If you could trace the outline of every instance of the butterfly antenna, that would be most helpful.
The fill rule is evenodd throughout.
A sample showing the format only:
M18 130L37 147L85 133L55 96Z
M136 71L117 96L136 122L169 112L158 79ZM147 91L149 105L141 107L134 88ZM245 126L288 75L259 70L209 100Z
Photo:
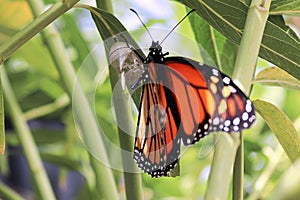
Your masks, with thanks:
M136 15L144 27L148 33L150 37L152 40L153 42L154 40L150 32L144 23L141 19L139 15L138 14L134 9L130 8L131 11L136 14Z
M171 30L164 38L160 43L160 45L164 42L169 35L174 31L181 22L193 12L197 9L193 9L191 10L177 23Z

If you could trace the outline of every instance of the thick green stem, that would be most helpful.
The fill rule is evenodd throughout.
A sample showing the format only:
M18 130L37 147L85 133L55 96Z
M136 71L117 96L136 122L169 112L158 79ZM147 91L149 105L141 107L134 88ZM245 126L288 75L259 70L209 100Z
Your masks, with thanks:
M118 199L118 193L111 169L109 166L109 162L104 144L102 140L96 118L93 112L79 82L77 81L75 86L76 74L68 54L65 49L64 44L59 34L54 27L51 25L41 32L42 38L48 49L60 75L69 96L73 103L73 114L77 120L77 130L81 132L81 137L88 150L91 154L90 155L91 164L95 174L96 183L96 187L95 191L100 195L102 199ZM44 6L41 0L28 0L29 3L35 16L38 16L42 13ZM97 155L101 162L93 156Z
M55 199L55 197L46 173L43 166L37 147L33 139L32 134L24 118L20 107L14 94L5 70L3 67L1 70L2 84L5 100L6 105L15 129L26 158L33 177L34 182L36 187L39 194L40 199L50 200L51 199Z
M208 200L227 199L229 195L228 194L230 186L232 172L233 170L233 164L235 159L236 153L239 143L238 144L239 139L237 134L230 135L226 133L221 133L217 135L216 134L215 139L217 139L217 143L214 150L213 164L212 164L207 190L205 195L205 199Z
M239 81L240 85L238 86L243 86L243 90L247 95L250 91L251 83L255 69L260 46L262 40L266 22L269 14L268 13L271 2L271 0L253 0L248 11L243 35L237 56L234 70L233 75L233 79ZM244 158L243 137L241 132L240 134L240 142L241 144L238 150L234 169L233 186L233 199L238 200L243 199L243 188L244 166Z
M234 165L233 186L233 193L232 195L234 200L239 200L243 199L243 183L244 163L243 136L241 135L233 134L226 140L220 139L216 145L210 178L206 195L207 199L223 199L229 197L229 186L224 185L230 183L233 165ZM241 87L246 94L250 91L251 82L254 73L259 50L264 30L268 15L268 11L270 4L270 0L253 0L249 9L246 21L243 35L239 49L234 70L232 77L236 84ZM230 147L227 143L232 144ZM223 186L220 189L220 184ZM219 189L214 191L217 187Z
M12 54L35 35L45 28L48 25L64 13L75 5L79 0L61 0L56 3L50 8L45 12L29 24L23 29L15 35L7 42L0 46L0 64L1 64Z
M241 131L239 134L239 139L238 139L240 144L237 149L236 156L234 164L233 180L233 184L232 189L233 193L232 195L234 200L242 200L243 198L243 192L244 174L244 144L243 135Z
M251 83L255 69L261 42L263 35L266 22L269 15L268 11L272 0L253 0L251 3L246 20L245 26L241 42L239 48L236 60L234 71L232 77L235 81L235 79L239 81L243 87L243 91L247 94L251 91L250 90Z

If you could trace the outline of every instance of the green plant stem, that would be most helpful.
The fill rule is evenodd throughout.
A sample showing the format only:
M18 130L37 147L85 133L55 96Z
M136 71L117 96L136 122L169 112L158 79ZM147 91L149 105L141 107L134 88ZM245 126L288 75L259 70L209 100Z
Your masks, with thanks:
M96 118L91 108L87 99L79 82L75 82L76 78L76 73L69 57L66 51L62 40L59 34L54 27L51 25L41 32L41 36L47 47L55 64L69 96L73 104L73 114L76 119L78 129L77 130L81 132L81 137L89 152L92 167L95 174L96 186L95 191L104 199L118 199L118 193L111 169L109 166L106 150L99 131ZM38 16L42 13L44 6L41 0L28 0L29 3L35 16ZM95 154L100 161L95 158Z
M241 42L239 47L237 56L234 70L232 78L239 81L243 87L243 90L247 95L250 91L251 83L256 66L256 64L260 47L263 36L265 26L269 15L268 11L272 0L253 0L248 11L244 31Z
M214 150L213 164L212 165L209 179L207 189L205 195L205 200L227 199L229 195L228 194L230 186L232 172L233 170L233 165L235 158L237 149L239 145L239 140L237 134L230 135L226 133L221 133L217 135L216 134L215 139L217 139L217 143Z
M244 31L237 55L235 66L232 78L235 80L239 81L240 85L238 86L243 86L243 90L247 95L250 91L251 83L255 69L260 46L263 36L264 31L268 16L268 11L272 0L253 0L248 11ZM233 200L239 200L243 199L243 188L244 166L244 153L243 136L240 132L240 146L238 150L234 168L233 185Z
M120 146L122 150L122 161L124 178L126 195L126 199L143 200L142 187L142 183L141 176L138 169L133 157L132 153L134 144L133 143L133 137L128 133L135 133L135 125L133 125L133 121L131 113L130 101L131 97L127 90L122 90L119 84L115 84L119 81L119 76L117 72L110 67L109 70L112 89L114 95L113 98L115 108L116 116L118 124L122 124L122 129L118 127L118 132L119 136ZM103 0L105 1L96 0L97 7L113 14L112 4L110 0ZM114 90L118 90L118 92L114 92Z
M118 124L122 124L122 129L118 127L119 138L120 142L120 146L122 150L122 158L123 170L125 185L126 195L126 199L132 199L139 200L143 199L142 188L142 182L140 173L134 160L132 152L134 146L133 141L133 137L132 133L135 133L135 126L132 117L130 103L132 102L130 101L131 97L128 91L121 89L120 84L116 84L118 78L115 76L118 76L113 69L110 69L110 78L112 86L112 89L117 91L112 92L115 94L113 97L116 115L117 120Z
M236 156L234 164L233 179L233 184L232 188L233 194L232 192L233 200L241 200L243 199L243 195L244 173L244 139L243 134L241 131L239 134L239 144L240 144L237 149Z
M55 199L55 197L46 173L43 166L37 147L34 141L30 130L24 118L20 107L13 92L13 90L8 79L4 66L1 70L2 84L4 95L6 102L7 110L10 114L11 119L22 147L30 169L33 177L34 182L40 197L40 199L50 200L51 199Z
M220 139L216 145L214 155L214 159L212 165L212 169L206 193L206 199L223 199L229 197L229 187L225 185L228 184L231 179L232 168L234 165L233 184L233 191L232 196L234 200L239 200L243 199L243 184L244 162L243 138L242 134L232 134L230 138L227 140ZM251 82L254 72L261 42L268 15L268 11L270 4L270 0L253 0L249 9L243 35L236 60L236 62L232 78L243 89L246 94L250 91ZM227 143L233 143L231 146L226 146ZM217 187L219 189L214 191ZM231 142L227 141L231 139Z
M3 155L5 151L5 147L6 145L5 140L6 142L5 137L5 130L4 113L4 107L3 96L3 92L1 84L1 75L0 77L0 155ZM1 64L0 66L0 70L2 66L3 67Z
M1 64L12 54L19 48L29 40L57 18L74 6L79 0L60 0L51 7L45 12L25 27L19 32L12 37L9 41L0 46L0 64Z
M0 194L1 198L6 199L20 200L24 200L25 199L16 192L9 187L4 184L1 181L0 183Z

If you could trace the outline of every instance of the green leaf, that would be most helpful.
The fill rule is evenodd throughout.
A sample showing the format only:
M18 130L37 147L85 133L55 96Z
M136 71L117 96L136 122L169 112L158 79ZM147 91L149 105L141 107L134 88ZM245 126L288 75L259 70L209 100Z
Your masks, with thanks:
M39 37L35 37L29 41L17 51L16 52L13 57L18 60L25 61L31 67L35 69L45 76L57 81L59 77L58 73L56 69L53 61L49 53L45 47L44 46L40 38Z
M284 71L279 68L275 67L270 67L272 68L267 68L259 72L256 76L254 81L252 82L257 83L259 83L267 85L275 86L279 86L284 87L291 89L295 89L299 90L300 88L300 81L296 79Z
M298 134L289 118L284 113L271 103L260 100L255 100L253 102L257 112L263 117L265 121L273 132L281 145L290 159L290 160L294 162L300 155L300 139Z
M273 0L271 6L270 11L270 15L285 15L300 16L300 1L296 0Z
M300 48L300 43L294 32L289 27L285 26L284 22L281 16L270 16L266 25L264 34L259 55L260 57L265 59L286 71L300 81L300 56L299 52ZM232 0L222 1L200 0L202 1L194 0L178 0L190 8L195 8L198 15L204 19L205 21L222 34L229 40L235 44L239 45L245 24L247 14L249 7L247 4L240 1Z
M221 71L227 74L232 74L234 64L237 50L237 45L233 43L227 39L213 28L205 21L197 15L190 15L189 17L190 23L194 33L197 42L201 45L200 52L204 63L214 66L216 65ZM203 52L202 47L207 51ZM209 55L210 59L206 57ZM212 58L213 62L210 60Z

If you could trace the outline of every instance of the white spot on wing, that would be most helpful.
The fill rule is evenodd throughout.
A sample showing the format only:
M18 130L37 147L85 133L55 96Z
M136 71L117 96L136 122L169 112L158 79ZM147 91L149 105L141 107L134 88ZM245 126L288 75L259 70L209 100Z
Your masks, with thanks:
M214 118L213 123L214 125L218 125L220 122L219 118L215 117L217 118Z
M250 113L252 111L252 107L250 103L249 105L248 101L245 107L246 112Z
M230 85L229 88L230 92L232 93L236 93L236 89Z
M226 132L229 132L229 128L228 127L224 127L224 129L222 129Z
M212 71L213 75L218 76L219 75L219 71L218 70L213 68Z
M247 112L245 112L242 114L242 118L245 122L249 117L249 116Z
M224 124L226 127L230 126L231 123L230 120L226 120L224 123Z
M233 124L235 125L239 125L240 123L240 119L241 118L237 117L233 120Z
M235 131L239 131L239 127L238 126L234 126L233 129Z
M226 76L226 77L223 78L223 82L226 84L230 84L230 78Z

